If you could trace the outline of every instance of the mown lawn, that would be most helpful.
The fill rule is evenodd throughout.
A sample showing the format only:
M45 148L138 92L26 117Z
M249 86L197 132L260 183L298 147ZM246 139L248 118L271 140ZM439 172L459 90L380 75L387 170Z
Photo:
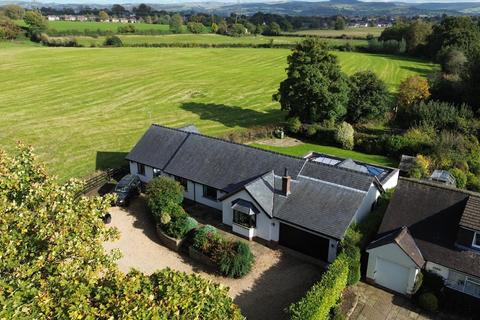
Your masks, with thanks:
M304 156L311 152L316 152L339 157L346 158L378 165L387 166L396 166L398 163L392 159L384 156L367 154L355 151L341 149L336 147L307 143L303 143L299 145L286 147L273 146L257 143L253 143L252 146L258 147L264 149L277 152L295 156Z
M236 130L242 130L251 126L279 122L284 116L277 103L272 101L272 96L285 76L286 58L291 51L280 49L230 49L128 48L54 48L4 45L0 44L0 82L2 86L0 93L0 136L2 148L11 150L18 139L35 146L40 157L46 161L51 171L63 179L74 176L83 176L122 158L152 122L176 127L192 123L198 126L204 134L221 135ZM404 77L431 69L433 65L423 62L355 53L337 53L343 68L349 73L369 65L388 83L391 89ZM390 72L383 72L387 66Z

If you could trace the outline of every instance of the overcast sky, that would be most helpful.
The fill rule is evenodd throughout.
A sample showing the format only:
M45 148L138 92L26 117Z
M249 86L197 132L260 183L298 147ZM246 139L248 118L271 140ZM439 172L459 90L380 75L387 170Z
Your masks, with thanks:
M91 3L103 4L122 3L170 3L181 3L204 2L214 2L231 3L264 2L277 2L290 1L288 0L36 0L37 2L66 3L86 4ZM394 2L417 3L426 3L430 2L439 3L451 3L466 2L479 3L480 5L480 0L361 0L359 1L372 2ZM327 0L302 0L305 1L315 2L318 1L329 1ZM294 0L297 1L303 1L301 0Z

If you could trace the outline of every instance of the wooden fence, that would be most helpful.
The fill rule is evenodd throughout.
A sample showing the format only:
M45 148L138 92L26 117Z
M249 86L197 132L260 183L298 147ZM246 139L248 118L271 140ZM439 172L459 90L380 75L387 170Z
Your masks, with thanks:
M113 179L119 179L122 175L127 173L128 170L125 168L111 168L94 175L83 182L85 182L84 187L80 194L85 194Z

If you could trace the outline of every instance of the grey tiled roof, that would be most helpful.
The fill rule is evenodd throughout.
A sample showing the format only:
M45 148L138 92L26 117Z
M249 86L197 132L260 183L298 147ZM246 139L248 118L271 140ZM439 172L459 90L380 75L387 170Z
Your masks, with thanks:
M188 179L224 191L229 195L244 189L249 193L268 215L334 238L341 239L361 204L374 179L368 174L348 169L309 161L305 159L281 154L198 134L156 125L152 125L147 132L128 155L127 159L161 169L170 174ZM292 179L292 193L286 198L279 194L281 187L281 178L286 168Z
M297 176L305 160L299 158L278 154L247 146L197 134L190 134L179 150L173 157L165 169L166 172L174 175L183 177L228 192L240 184L245 183L253 177L261 175L268 171L274 170L275 174L281 174L286 167L292 176Z
M272 170L264 175L257 179L245 185L245 188L249 194L253 197L267 214L272 217L273 213L274 185L274 174Z
M184 141L188 137L188 133L180 130L152 125L142 137L126 157L126 159L142 163L162 170L168 163Z
M367 250L386 245L386 244L395 243L414 261L416 265L422 268L425 263L425 261L419 249L409 231L405 226L391 233L386 235L379 239L373 242L368 246Z
M365 191L368 191L375 178L367 174L351 170L347 168L333 167L329 165L310 161L305 164L305 165L301 173L301 175L310 177L352 188Z
M480 231L480 197L471 195L467 201L464 212L463 211L462 217L459 224L463 227L475 230Z
M274 204L274 217L279 219L337 239L342 239L345 233L367 193L360 191L342 187L323 182L302 177L292 181L292 192L287 198L280 194L281 182L281 178L276 177L275 183L276 189Z
M402 227L407 226L425 260L433 262L475 276L480 276L480 254L471 250L463 249L456 246L457 238L460 222L470 196L476 196L475 194L444 185L401 178L383 219L379 231L379 237L388 234Z

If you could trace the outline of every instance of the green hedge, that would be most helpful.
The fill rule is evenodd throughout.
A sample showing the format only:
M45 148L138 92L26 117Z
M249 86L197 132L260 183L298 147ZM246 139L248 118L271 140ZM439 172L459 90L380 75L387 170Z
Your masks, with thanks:
M346 261L346 256L341 253L329 267L319 282L314 285L301 300L289 306L288 310L291 320L324 320L329 318L330 311L335 306L347 284L349 271L349 267Z

